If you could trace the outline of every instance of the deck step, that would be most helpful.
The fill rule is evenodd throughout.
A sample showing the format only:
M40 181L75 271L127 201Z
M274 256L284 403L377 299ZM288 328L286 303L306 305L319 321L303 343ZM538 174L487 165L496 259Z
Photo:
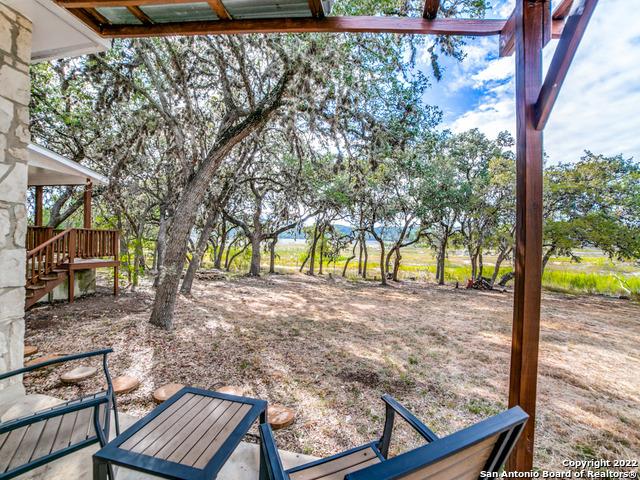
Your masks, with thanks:
M32 298L34 296L34 292L32 291L27 290L26 295L27 300L28 298Z
M28 290L37 290L44 289L45 287L45 285L29 285L25 288Z
M51 274L53 275L49 275L39 276L40 280L45 281L57 280L59 278L57 274Z

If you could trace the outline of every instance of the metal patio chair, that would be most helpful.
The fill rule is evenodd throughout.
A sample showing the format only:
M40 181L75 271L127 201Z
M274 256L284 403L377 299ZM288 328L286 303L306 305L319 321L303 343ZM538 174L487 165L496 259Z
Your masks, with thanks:
M116 434L119 434L119 425L114 394L106 356L114 350L103 349L95 351L65 356L42 362L31 366L0 374L2 380L48 366L103 355L102 364L108 390L57 405L25 416L0 423L0 480L9 479L97 442L103 447L109 438L110 420L110 413L113 408Z
M527 414L519 407L515 407L456 433L440 438L391 396L385 395L383 399L386 405L386 419L381 439L327 458L286 470L282 465L269 424L260 424L261 450L260 480L394 480L399 479L414 480L475 480L481 478L481 472L498 472L508 457L528 418ZM387 457L396 412L426 440L427 444L391 458Z

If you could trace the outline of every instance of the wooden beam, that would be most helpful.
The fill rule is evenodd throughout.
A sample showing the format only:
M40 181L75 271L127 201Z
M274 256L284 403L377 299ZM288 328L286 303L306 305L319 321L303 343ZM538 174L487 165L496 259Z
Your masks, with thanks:
M97 23L101 25L109 24L110 23L108 19L98 11L94 8L87 8L83 10L89 15L94 18Z
M561 88L586 29L597 4L599 0L583 0L578 10L567 18L564 32L557 47L535 106L536 114L536 120L535 125L538 130L544 129L559 94Z
M423 11L423 18L430 20L432 20L436 18L440 5L440 0L425 0Z
M43 226L43 186L35 186L35 217L34 222L35 226Z
M549 43L552 38L552 23L551 0L545 0L544 4L543 13L543 48Z
M222 34L267 33L346 32L359 33L363 32L473 36L483 36L498 35L504 26L505 20L459 19L448 18L429 21L419 18L381 17L326 17L322 19L302 18L270 19L199 22L191 22L156 24L150 26L136 25L111 25L103 27L99 32L106 37L137 37L183 35Z
M145 6L146 5L173 5L189 3L193 3L194 0L55 0L57 4L66 8L88 8L111 7Z
M84 188L83 203L83 228L88 229L92 228L92 182L88 180Z
M208 3L213 11L214 11L217 17L222 20L231 20L232 18L224 5L221 0L208 0Z
M503 30L500 34L499 47L499 54L501 57L510 56L515 52L515 10L506 22ZM549 31L545 29L544 45L548 44L549 39L559 39L562 35L565 23L563 19L551 19L551 31L549 36L546 32Z
M543 133L535 129L535 114L534 105L542 83L542 52L544 36L545 4L541 1L517 0L515 19L516 51L516 113L517 127L516 156L516 231L514 304L509 394L509 406L520 405L530 416L522 435L509 459L507 468L512 471L531 471L533 462L540 322L543 230Z
M515 19L516 10L514 10L511 15L508 19L503 30L500 34L499 43L499 56L504 57L509 56L513 54L515 50L515 27L516 17Z
M573 2L573 0L561 0L561 1L554 10L552 15L553 19L557 20L561 20L565 18L569 15Z
M95 19L95 17L90 14L84 9L69 9L70 14L71 13L88 26L98 33L101 34L102 27L100 23Z
M146 15L144 11L143 11L137 6L128 6L127 8L131 14L132 14L145 25L149 25L153 24L153 21Z
M322 5L321 0L308 0L309 7L311 11L314 18L323 18L324 16L324 10Z

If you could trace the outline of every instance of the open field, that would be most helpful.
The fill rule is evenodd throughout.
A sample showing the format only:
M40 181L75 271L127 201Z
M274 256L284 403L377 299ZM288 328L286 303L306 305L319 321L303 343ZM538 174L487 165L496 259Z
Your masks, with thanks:
M449 433L505 409L508 384L512 296L508 293L473 291L411 281L385 288L369 282L357 282L334 278L313 278L301 275L274 275L256 279L239 277L209 282L204 271L195 282L192 297L179 297L174 331L167 333L147 324L152 295L148 289L124 294L117 300L105 293L75 303L35 309L27 315L26 343L38 345L42 352L77 352L111 345L115 350L111 363L113 375L132 374L143 380L142 388L119 399L121 409L140 416L154 407L149 394L162 383L177 382L213 389L223 385L240 385L248 394L293 407L299 416L292 427L276 432L279 448L320 456L334 453L380 436L384 410L379 398L385 391L397 397L440 434ZM559 469L564 459L637 459L640 448L640 306L632 302L596 296L577 296L546 292L543 298L536 467ZM55 370L26 377L27 390L70 398L97 385L74 387L61 385ZM415 444L416 438L399 428L395 451Z
M587 249L576 254L582 260L578 263L567 257L553 257L547 266L543 278L543 287L548 290L569 293L583 293L640 298L640 265L631 262L613 261L596 249ZM425 246L411 246L403 249L400 277L404 279L433 281L435 278L436 260L432 250ZM276 246L276 270L283 272L296 271L304 260L308 246L301 240L282 239ZM451 249L446 264L446 281L453 283L458 282L463 286L471 275L470 261L464 252ZM376 242L369 242L368 278L379 279L379 261L380 249ZM345 261L351 254L351 249L344 251L335 263L325 263L325 271L334 275L341 275ZM247 272L250 258L250 248L245 253L237 258L232 267L233 271ZM490 277L494 271L495 257L487 254L484 258L483 276ZM353 278L357 276L357 258L350 262L346 277ZM500 270L498 278L513 268L506 260ZM262 261L263 269L268 267L269 257L265 252ZM214 265L206 255L203 263L205 267Z

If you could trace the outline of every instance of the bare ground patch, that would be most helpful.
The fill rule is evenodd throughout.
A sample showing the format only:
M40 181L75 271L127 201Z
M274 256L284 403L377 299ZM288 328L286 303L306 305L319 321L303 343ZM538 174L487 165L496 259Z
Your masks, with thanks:
M412 282L386 288L373 284L291 275L275 275L259 279L201 280L194 284L193 297L179 298L174 330L167 333L147 324L152 297L151 291L128 292L116 300L106 294L32 311L27 315L27 343L38 345L41 352L77 352L110 345L116 350L110 362L113 375L133 374L143 381L139 390L119 398L121 409L139 416L152 409L151 392L163 383L176 382L213 389L223 385L243 386L247 394L294 407L299 417L292 427L276 433L279 447L323 457L380 436L384 411L379 396L386 392L395 396L440 434L447 434L506 408L511 334L511 294L469 291ZM559 468L563 459L603 458L608 459L637 458L640 447L640 306L627 301L546 293L543 299L536 465L541 468ZM59 370L31 375L25 381L30 391L70 398L95 386L70 387L59 383ZM407 430L400 428L396 451L417 442Z

